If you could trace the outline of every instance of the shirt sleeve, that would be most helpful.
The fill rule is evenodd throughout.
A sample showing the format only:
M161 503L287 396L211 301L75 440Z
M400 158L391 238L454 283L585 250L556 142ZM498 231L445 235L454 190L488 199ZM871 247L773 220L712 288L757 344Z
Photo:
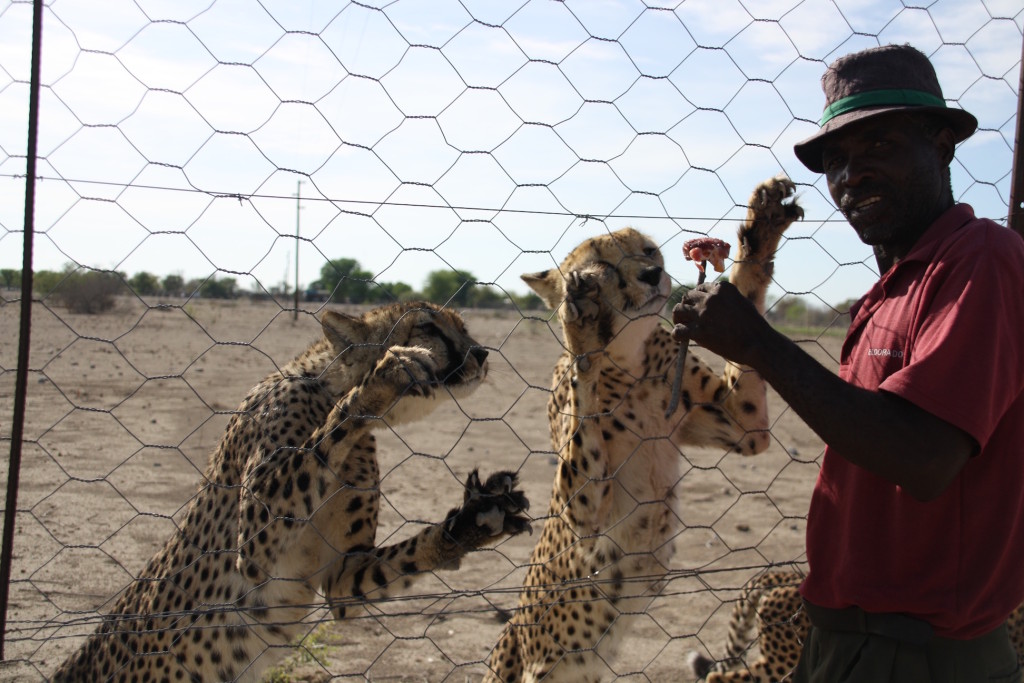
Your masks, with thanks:
M970 434L983 448L1004 414L1024 389L1024 241L1007 229L993 224L957 241L930 267L926 275L925 294L917 311L907 364L884 381L879 388L903 398Z

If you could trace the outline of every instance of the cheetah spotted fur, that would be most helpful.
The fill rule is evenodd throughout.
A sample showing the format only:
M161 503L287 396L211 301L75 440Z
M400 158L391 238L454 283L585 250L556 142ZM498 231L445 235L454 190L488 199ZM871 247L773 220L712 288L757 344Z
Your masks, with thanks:
M718 663L697 652L691 653L688 664L695 678L711 683L783 681L797 664L810 621L803 610L798 588L803 577L797 571L766 571L751 579L742 589L739 600L734 603L729 623L725 657ZM759 643L759 655L744 667L745 655L755 640Z
M644 612L667 572L679 523L674 493L683 459L679 448L688 444L721 447L750 456L766 449L769 439L765 383L753 370L729 363L720 377L692 351L686 357L679 408L667 415L679 349L661 320L671 286L658 245L636 229L628 228L588 239L571 251L559 268L522 277L557 314L562 326L565 351L555 366L548 410L552 445L559 458L548 515L527 569L517 607L490 655L486 680L510 683L545 681L597 681L614 675L607 665L626 629L627 614ZM803 213L792 199L794 184L778 176L759 184L753 193L746 221L740 226L738 252L729 278L763 312L775 252L784 230Z
M742 590L739 600L734 604L728 627L725 657L717 662L698 652L690 653L688 664L694 677L707 683L779 683L787 680L797 664L810 624L809 619L803 609L799 588L803 575L796 571L776 571L763 572L750 580ZM1012 612L1007 622L1011 640L1020 662L1024 667L1024 604ZM746 654L756 641L759 651L756 657Z
M423 417L444 399L465 397L485 378L487 352L468 335L463 320L450 310L421 302L383 306L356 317L326 311L321 318L324 335L302 354L255 386L233 415L178 529L118 600L92 636L60 666L52 680L89 682L258 681L262 672L286 654L289 643L315 625L309 618L326 604L335 618L344 618L346 606L387 597L393 590L408 587L417 575L438 568L455 568L467 552L529 528L523 512L528 506L513 473L499 472L482 482L474 470L467 479L463 504L409 539L387 547L374 547L380 494L374 430Z

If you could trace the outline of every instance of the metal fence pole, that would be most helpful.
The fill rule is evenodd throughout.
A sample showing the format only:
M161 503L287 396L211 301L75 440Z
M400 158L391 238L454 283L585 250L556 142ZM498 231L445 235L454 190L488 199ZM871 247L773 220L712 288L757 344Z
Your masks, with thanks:
M1024 160L1022 160L1022 143L1024 143L1024 41L1022 41L1022 55L1020 65L1020 77L1018 89L1018 104L1016 120L1016 130L1014 140L1014 147L1011 176L1011 184L1008 217L1008 226L1024 237Z
M19 341L9 463L2 546L0 553L0 661L4 660L4 644L6 640L6 629L18 488L26 401L32 297L34 211L40 77L40 64L43 0L33 0L33 27L29 105L23 244L23 255Z

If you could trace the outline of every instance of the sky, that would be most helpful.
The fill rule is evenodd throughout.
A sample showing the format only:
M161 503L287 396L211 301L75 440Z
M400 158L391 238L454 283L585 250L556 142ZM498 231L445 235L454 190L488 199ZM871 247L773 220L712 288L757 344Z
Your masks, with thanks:
M430 271L453 268L517 294L528 291L518 276L556 265L572 247L593 234L631 225L658 239L672 277L692 284L697 271L682 258L681 244L703 233L731 241L755 184L781 171L796 181L807 218L791 228L778 255L772 296L799 295L827 305L858 297L877 277L873 257L833 208L822 177L799 165L791 146L816 131L824 99L818 81L827 64L845 53L880 44L909 42L933 58L948 104L969 110L980 120L979 133L959 146L952 170L954 194L982 215L1006 222L1024 19L1019 0L942 0L909 6L889 0L694 0L643 3L626 0L402 0L353 4L308 0L49 0L45 10L34 262L36 270L61 268L67 262L120 272L235 277L243 288L294 285L314 282L327 259L352 258L381 282L403 281L419 289ZM21 268L32 3L0 1L0 268Z

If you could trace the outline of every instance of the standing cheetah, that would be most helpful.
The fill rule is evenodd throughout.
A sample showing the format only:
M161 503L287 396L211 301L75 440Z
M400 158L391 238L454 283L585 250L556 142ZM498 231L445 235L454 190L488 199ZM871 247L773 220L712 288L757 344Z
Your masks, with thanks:
M681 445L719 446L748 455L763 451L769 443L765 382L752 370L729 363L720 377L693 353L686 355L679 410L668 411L679 348L661 321L671 286L658 245L635 229L628 228L587 240L570 252L559 268L522 277L560 317L566 350L555 366L548 412L552 444L559 457L548 517L527 571L518 606L490 656L488 680L510 683L539 681L598 681L611 673L606 663L624 633L625 614L643 612L666 573L679 520L674 508L674 489L680 477ZM730 279L763 312L775 252L784 230L803 213L792 197L795 185L783 176L759 184L751 198L747 219L739 228L739 249Z
M528 529L526 498L516 487L516 474L500 472L481 482L475 470L468 478L462 506L449 511L442 523L430 526L408 540L386 547L374 547L380 491L373 429L425 417L443 398L465 396L485 378L487 352L469 336L459 315L426 302L384 306L355 318L326 311L322 317L323 337L292 361L254 386L232 418L179 528L123 594L95 632L58 670L52 680L97 683L104 681L252 681L285 654L287 645L311 625L306 620L326 602L335 618L344 618L346 606L386 597L395 589L408 587L416 574L439 568L456 568L466 552Z
M698 652L691 652L688 663L694 677L707 683L779 683L790 680L790 675L797 664L811 623L803 609L799 586L804 576L796 571L773 570L758 574L744 586L739 599L734 605L729 623L725 657L717 662ZM1024 604L1011 613L1007 623L1012 643L1018 654L1018 659L1024 667ZM759 651L756 657L746 654L756 641Z

